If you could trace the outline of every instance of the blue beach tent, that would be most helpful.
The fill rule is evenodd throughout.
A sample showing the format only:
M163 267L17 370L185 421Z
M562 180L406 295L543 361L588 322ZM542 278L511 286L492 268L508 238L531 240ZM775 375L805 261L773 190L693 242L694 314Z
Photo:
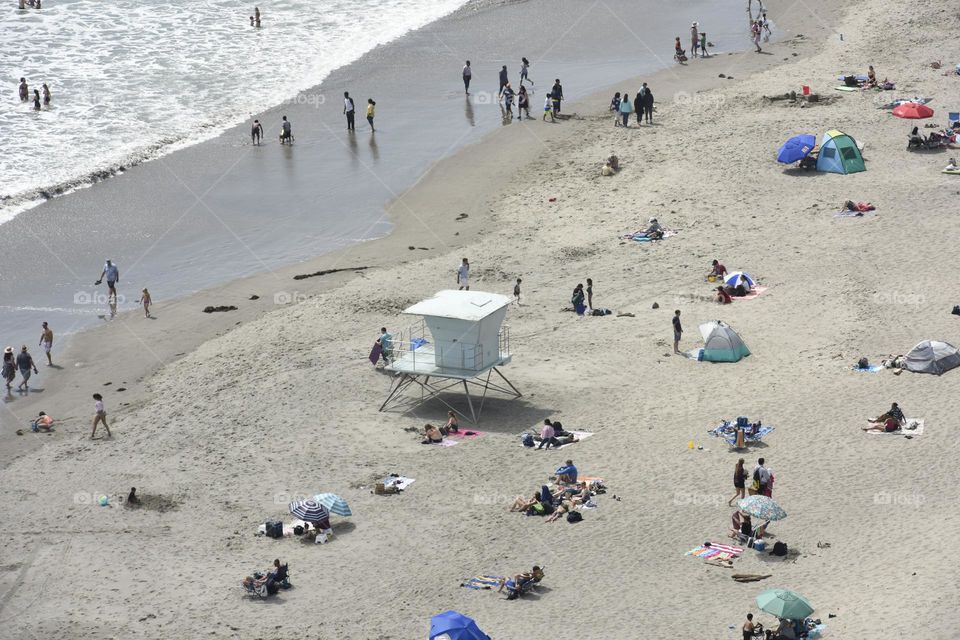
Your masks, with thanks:
M860 172L866 169L861 153L854 139L850 136L837 130L830 130L823 135L816 166L816 171L846 174Z
M449 610L431 617L430 640L441 638L452 640L491 640L489 636L481 631L474 620L455 611Z

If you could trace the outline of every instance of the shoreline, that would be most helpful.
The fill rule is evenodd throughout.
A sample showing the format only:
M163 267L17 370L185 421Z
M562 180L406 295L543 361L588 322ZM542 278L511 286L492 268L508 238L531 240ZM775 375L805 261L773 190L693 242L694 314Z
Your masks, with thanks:
M377 269L423 259L469 245L483 235L491 202L499 197L498 186L507 182L517 167L531 165L542 146L584 134L609 101L609 92L622 85L637 86L644 80L654 87L660 116L675 102L694 99L698 95L739 79L718 77L718 67L726 68L728 55L736 57L738 66L748 51L720 55L710 61L690 61L681 69L670 67L646 76L633 77L566 106L586 115L543 129L523 123L523 135L516 135L515 128L497 128L451 155L435 162L410 188L386 203L385 212L393 227L389 234L268 271L241 278L153 305L153 314L158 320L146 321L138 309L120 312L111 322L72 333L63 351L55 347L55 363L64 369L43 377L42 393L19 398L0 414L0 428L12 432L42 409L75 424L72 407L84 406L86 394L80 391L77 376L97 381L85 386L85 391L107 383L126 390L112 401L123 406L136 406L144 400L150 376L219 335L294 302L318 296L348 284L352 279L374 277ZM0 456L0 470L39 444L23 437ZM98 352L141 353L142 360L98 361ZM505 2L470 10L466 5L457 12L494 11L519 3ZM204 307L235 304L237 311L209 314L200 312ZM295 280L293 276L332 269L348 269L322 277ZM783 62L766 64L765 57L757 60L751 73ZM498 150L508 146L511 162L505 165ZM809 49L816 45L808 41L800 45ZM783 40L793 41L793 37L783 33ZM367 267L353 274L352 267ZM70 380L68 387L57 386ZM440 21L455 18L454 13Z

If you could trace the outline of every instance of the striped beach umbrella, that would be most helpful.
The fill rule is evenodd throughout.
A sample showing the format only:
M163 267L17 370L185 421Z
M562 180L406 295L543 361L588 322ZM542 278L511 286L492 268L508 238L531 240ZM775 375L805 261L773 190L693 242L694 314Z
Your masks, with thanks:
M784 509L769 497L762 495L752 495L740 500L738 503L740 510L752 516L763 520L776 521L786 518L787 514Z
M329 512L327 508L315 500L303 500L289 503L289 510L292 515L306 522L321 522L329 519Z
M754 287L755 283L754 279L747 273L740 271L728 273L724 280L724 284L731 287L735 287L744 282L749 285L750 289Z
M332 513L339 516L347 517L353 514L347 502L341 497L332 493L323 493L314 496L314 500L328 509Z

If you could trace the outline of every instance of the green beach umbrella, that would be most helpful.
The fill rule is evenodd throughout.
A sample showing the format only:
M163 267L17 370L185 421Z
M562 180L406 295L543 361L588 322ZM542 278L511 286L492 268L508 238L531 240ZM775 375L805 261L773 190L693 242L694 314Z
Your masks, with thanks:
M787 514L783 508L769 497L762 495L752 495L740 500L738 503L740 510L752 516L763 520L776 521L786 518Z
M769 589L756 597L756 603L761 610L780 618L785 618L793 620L802 620L814 612L814 608L804 596L787 589Z

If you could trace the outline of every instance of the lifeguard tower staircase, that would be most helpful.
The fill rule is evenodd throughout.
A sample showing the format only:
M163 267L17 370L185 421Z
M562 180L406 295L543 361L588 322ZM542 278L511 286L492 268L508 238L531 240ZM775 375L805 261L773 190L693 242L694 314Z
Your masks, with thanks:
M487 392L492 390L514 397L523 396L498 368L511 362L509 327L503 324L511 298L502 295L478 291L444 290L404 310L405 315L422 316L419 321L393 339L392 359L386 369L395 372L396 378L386 399L379 409L402 408L408 411L433 398L475 424L478 420ZM443 392L461 387L466 397L469 416L439 397ZM418 400L403 394L410 385L417 385L421 392ZM479 392L479 404L475 406L470 387ZM495 372L499 379L490 380Z

